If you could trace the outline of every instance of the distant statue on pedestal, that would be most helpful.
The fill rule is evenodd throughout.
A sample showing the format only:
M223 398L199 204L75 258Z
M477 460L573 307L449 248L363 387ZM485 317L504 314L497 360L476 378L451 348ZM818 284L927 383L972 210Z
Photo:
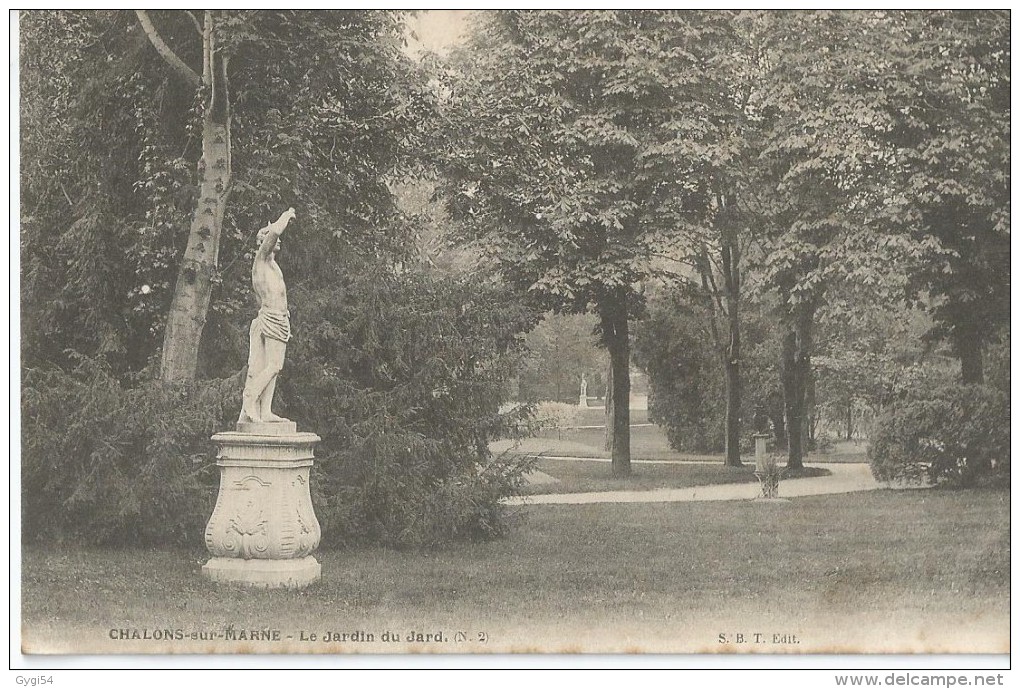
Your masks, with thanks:
M274 257L280 248L279 238L295 215L294 208L289 208L274 222L259 230L257 237L259 244L252 267L252 283L258 299L260 310L251 325L247 376L242 397L242 407L238 423L264 423L289 421L272 413L272 404L277 378L283 366L288 341L291 337L286 287L281 270Z
M584 373L582 373L579 400L579 407L587 407L587 382L586 377Z

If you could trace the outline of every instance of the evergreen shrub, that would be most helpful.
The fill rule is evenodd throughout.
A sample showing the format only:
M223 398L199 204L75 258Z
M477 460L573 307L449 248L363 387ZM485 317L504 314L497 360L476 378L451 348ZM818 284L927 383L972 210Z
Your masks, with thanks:
M294 294L294 331L273 409L322 437L312 479L313 500L327 547L369 542L400 546L435 545L455 539L492 538L506 532L513 515L502 499L516 493L530 464L527 460L489 456L490 440L529 432L533 410L523 405L501 413L508 382L519 368L525 333L537 317L502 289L479 278L435 277L409 271L399 274L369 273L328 289ZM185 385L119 380L105 366L84 357L76 371L29 369L23 371L23 520L26 539L70 539L91 543L200 543L215 500L218 479L210 435L233 428L239 409L243 370L231 377Z
M981 481L1008 479L1010 470L1010 406L1008 393L983 385L944 384L935 388L917 389L909 392L886 408L878 419L870 443L868 454L874 476L881 481L969 486Z

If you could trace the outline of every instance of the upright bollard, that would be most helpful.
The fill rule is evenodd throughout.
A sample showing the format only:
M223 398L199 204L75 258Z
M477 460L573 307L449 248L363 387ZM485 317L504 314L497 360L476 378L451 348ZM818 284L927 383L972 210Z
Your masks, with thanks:
M777 466L775 457L767 452L767 443L770 436L766 434L755 434L755 475L761 484L761 492L757 499L764 500L779 500L779 483L783 470Z

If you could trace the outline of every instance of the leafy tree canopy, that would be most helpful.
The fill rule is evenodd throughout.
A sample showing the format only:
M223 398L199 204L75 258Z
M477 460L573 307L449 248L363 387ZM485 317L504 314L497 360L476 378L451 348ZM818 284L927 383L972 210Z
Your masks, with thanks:
M589 12L504 12L482 16L472 42L455 64L452 98L446 109L456 139L450 142L445 163L450 186L447 192L456 217L463 219L467 236L482 240L492 260L510 279L553 308L584 312L612 294L650 276L661 214L695 193L693 166L715 124L694 92L711 92L705 77L705 58L690 49L693 44L710 44L722 25L699 13L593 11Z
M25 355L35 361L62 362L65 348L106 355L119 368L139 369L158 345L195 198L195 164L200 155L198 98L169 69L146 39L134 13L117 11L37 12L21 14L23 312L25 316ZM229 54L235 182L226 218L209 326L226 328L246 305L253 232L289 205L299 208L300 219L283 260L290 283L327 281L340 267L356 265L360 256L399 255L406 232L385 181L421 168L425 117L433 99L419 67L401 51L402 30L398 15L388 12L225 11L218 14L222 49ZM164 40L194 69L201 70L201 38L187 12L150 12Z

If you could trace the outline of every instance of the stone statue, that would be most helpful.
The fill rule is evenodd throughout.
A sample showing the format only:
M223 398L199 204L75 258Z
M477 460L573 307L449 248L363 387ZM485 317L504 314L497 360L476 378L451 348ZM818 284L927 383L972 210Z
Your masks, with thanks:
M586 377L584 373L582 373L580 392L580 397L587 397L587 382Z
M314 511L309 486L315 446L322 439L314 433L297 431L297 424L271 413L276 381L283 366L290 330L286 285L275 256L280 248L279 238L296 214L292 207L272 223L258 231L258 247L252 268L252 282L259 304L259 312L251 323L249 359L240 416L235 430L213 434L220 477L218 497L205 531L205 543L211 557L202 568L202 574L210 580L260 588L302 588L321 578L321 566L312 554L319 545L322 530Z
M242 407L238 423L288 422L288 420L273 413L271 408L278 375L283 365L288 341L291 337L286 287L281 270L274 257L280 248L279 238L295 215L294 208L289 208L274 222L259 230L257 237L259 244L252 267L252 282L260 308L250 327L250 343L247 376L242 397Z

